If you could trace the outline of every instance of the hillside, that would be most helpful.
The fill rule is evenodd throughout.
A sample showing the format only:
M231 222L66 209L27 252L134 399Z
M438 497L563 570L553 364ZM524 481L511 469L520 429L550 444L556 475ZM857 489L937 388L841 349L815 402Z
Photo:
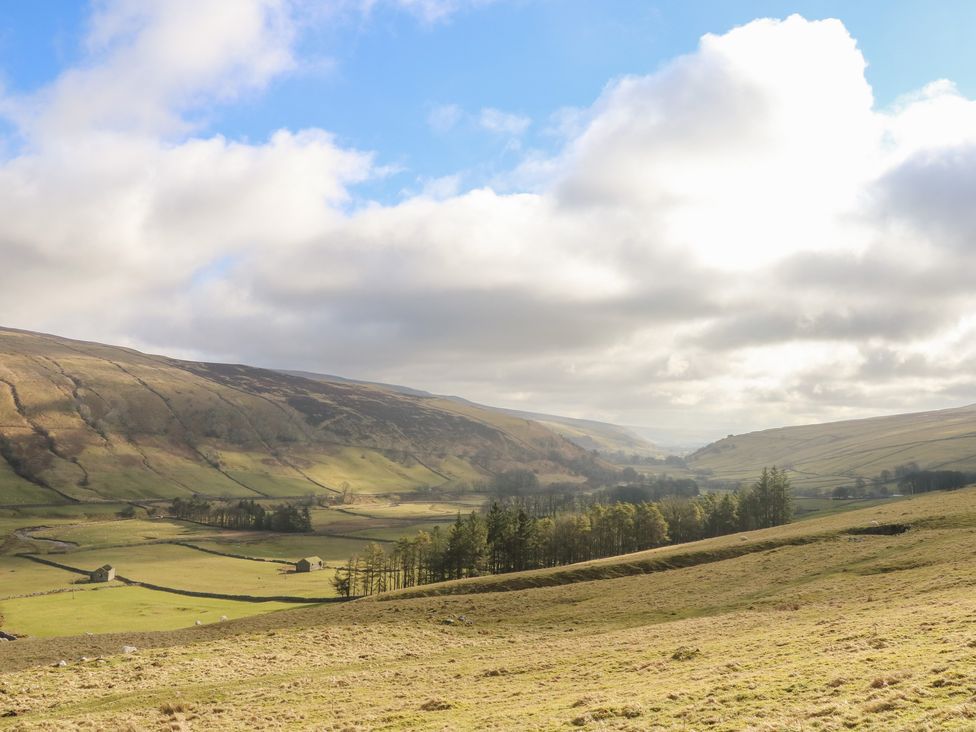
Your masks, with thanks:
M248 366L186 362L127 349L14 330L0 328L0 505L166 498L200 493L211 496L276 497L335 492L347 482L355 493L401 492L486 479L510 467L530 467L544 480L578 480L566 466L585 452L540 424L472 406L459 408L438 398L398 393L368 385L317 381Z
M778 428L727 437L698 450L686 459L691 470L730 480L752 480L763 466L776 465L788 469L793 485L804 488L828 488L851 483L859 477L869 480L885 470L892 472L899 466L914 462L922 469L976 471L976 404L960 408L812 425Z
M587 450L596 450L602 452L623 452L642 456L665 457L668 452L627 427L594 420L572 418L555 415L482 405L457 396L441 396L404 386L350 379L338 376L301 371L284 371L283 373L321 381L369 385L408 395L438 398L543 424L575 444Z
M0 729L414 729L814 730L973 729L976 667L976 573L976 489L935 493L835 516L563 568L449 583L346 603L316 606L167 632L111 634L0 642Z

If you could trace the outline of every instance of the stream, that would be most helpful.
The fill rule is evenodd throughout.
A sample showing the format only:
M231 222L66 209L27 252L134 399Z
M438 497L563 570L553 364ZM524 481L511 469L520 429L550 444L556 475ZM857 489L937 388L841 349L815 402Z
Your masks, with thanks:
M55 552L66 552L78 547L78 543L35 536L35 533L52 529L54 527L42 526L20 528L13 532L15 537L23 541L28 541L42 544Z

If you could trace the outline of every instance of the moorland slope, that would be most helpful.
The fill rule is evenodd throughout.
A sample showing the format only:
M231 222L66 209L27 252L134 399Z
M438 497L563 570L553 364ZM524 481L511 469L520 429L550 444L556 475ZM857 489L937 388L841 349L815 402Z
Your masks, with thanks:
M795 524L551 570L449 583L357 601L292 610L172 632L115 634L0 643L0 729L277 729L734 730L971 730L976 719L976 489L948 493L935 493Z
M752 480L764 466L777 465L787 470L794 486L802 488L828 488L851 483L859 477L869 480L887 471L893 475L897 467L914 463L922 470L976 471L976 404L959 408L810 425L786 427L730 436L704 447L687 457L687 463L693 471L728 480Z
M622 452L641 456L664 457L668 454L667 450L642 437L630 428L596 420L573 418L543 413L488 406L455 396L441 396L409 387L350 379L339 376L300 371L284 371L284 373L327 382L363 384L379 387L399 393L441 399L543 424L572 442L588 450L596 450L600 452Z
M170 498L198 493L211 496L279 497L336 492L347 482L354 492L407 492L421 488L489 479L494 473L514 467L531 468L544 480L575 480L571 466L586 458L586 452L540 424L476 407L354 383L330 383L248 366L181 361L122 348L9 329L0 329L0 505Z

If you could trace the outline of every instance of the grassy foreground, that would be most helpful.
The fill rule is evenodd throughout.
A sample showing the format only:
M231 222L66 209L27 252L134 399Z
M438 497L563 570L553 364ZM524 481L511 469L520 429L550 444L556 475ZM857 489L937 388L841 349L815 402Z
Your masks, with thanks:
M424 588L426 596L391 595L339 605L315 606L177 631L18 641L0 647L0 729L358 729L883 730L971 730L976 728L976 489L933 494L767 530L591 563L587 566ZM849 535L848 528L872 529L872 522L911 526L898 535ZM140 648L133 654L119 653L127 642Z

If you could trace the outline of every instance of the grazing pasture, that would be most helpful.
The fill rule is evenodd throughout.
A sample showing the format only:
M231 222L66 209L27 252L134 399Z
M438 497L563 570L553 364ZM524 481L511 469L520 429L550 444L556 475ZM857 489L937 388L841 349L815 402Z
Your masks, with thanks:
M91 587L81 575L61 569L39 564L22 557L0 555L0 601L13 597L17 597L44 592L69 589L85 589ZM3 605L0 603L0 614L3 614Z
M265 532L254 532L244 535L242 531L240 538L225 538L218 541L214 540L194 541L194 545L214 551L251 557L296 561L300 558L308 556L319 556L329 565L337 565L343 563L354 554L361 553L366 547L369 541L365 537L361 539L303 534L272 534Z
M132 519L98 521L51 528L33 533L35 537L57 539L77 544L82 548L91 548L151 543L174 540L188 541L220 534L222 530L186 522L166 519L147 520Z
M56 557L60 562L89 571L107 563L116 567L119 576L164 587L201 592L210 592L230 595L331 597L334 593L327 571L308 574L295 573L293 566L277 563L252 561L209 554L179 545L156 544L76 551Z
M431 502L412 502L377 504L358 504L342 507L342 513L369 518L392 519L411 521L438 519L450 520L454 518L458 512L467 513L474 509L484 501L483 497L478 503L470 503L449 501Z
M58 593L35 597L3 601L0 605L4 618L4 627L14 632L38 638L92 633L139 632L195 627L196 622L219 623L221 617L238 618L295 607L292 603L267 602L257 603L182 596L138 587L127 587L115 583L110 586L102 585L86 591Z

